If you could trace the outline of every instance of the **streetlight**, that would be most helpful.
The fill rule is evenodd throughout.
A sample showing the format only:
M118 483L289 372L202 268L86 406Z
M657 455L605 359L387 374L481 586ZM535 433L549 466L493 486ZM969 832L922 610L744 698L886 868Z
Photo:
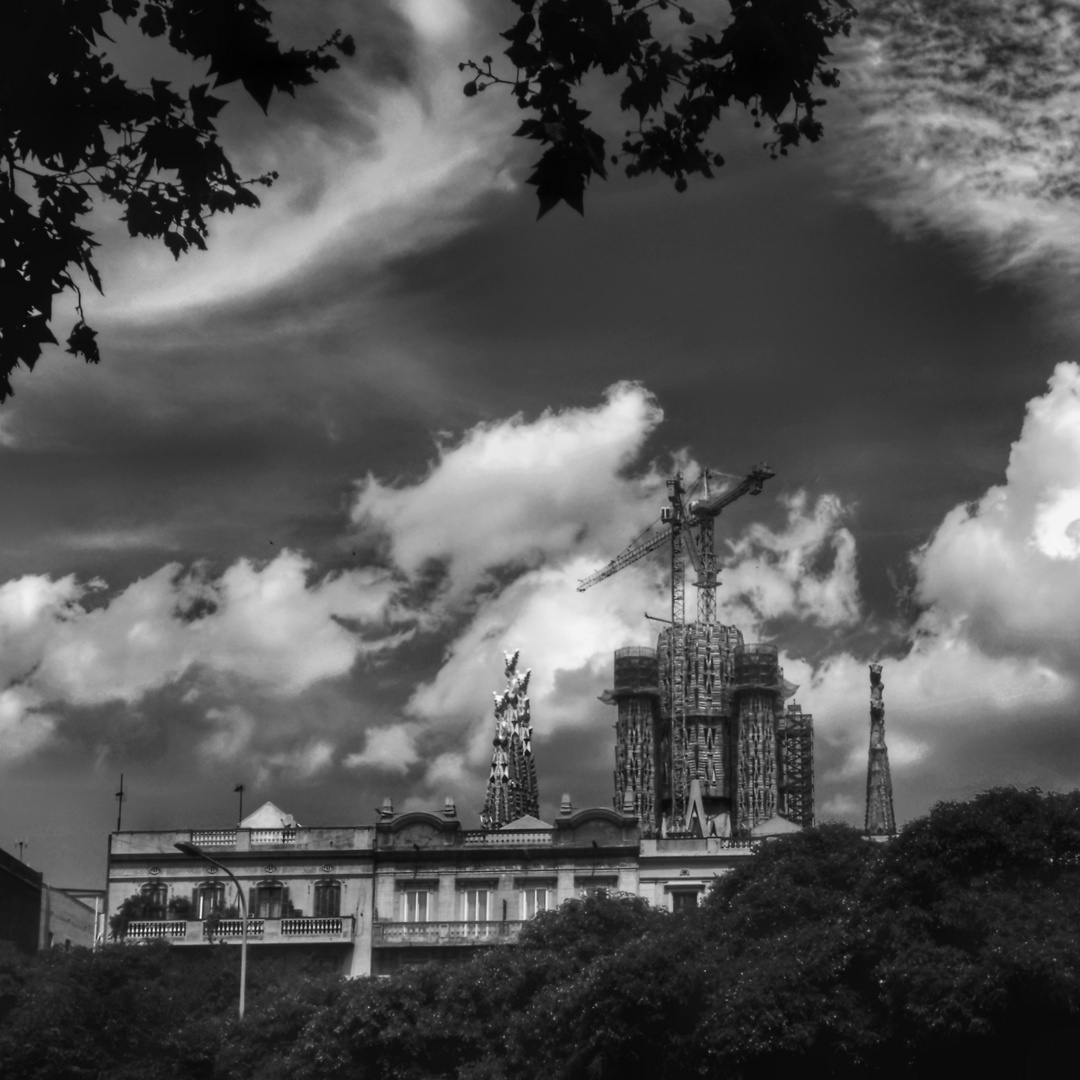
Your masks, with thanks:
M185 842L176 842L173 846L184 854L194 858L202 859L222 870L235 883L240 904L242 921L241 964L239 1004L239 1019L243 1021L245 1009L247 952L248 927L247 910L242 888L238 879L225 865L208 855L194 844Z

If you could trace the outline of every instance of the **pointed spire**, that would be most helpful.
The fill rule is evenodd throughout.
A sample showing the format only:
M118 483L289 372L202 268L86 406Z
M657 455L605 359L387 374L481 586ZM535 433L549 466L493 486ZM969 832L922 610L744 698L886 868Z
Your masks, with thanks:
M481 827L486 830L495 830L525 815L539 816L539 801L535 766L531 748L532 731L529 700L527 694L531 670L519 675L517 669L519 651L504 654L507 685L503 692L494 694L496 726L486 800L481 815Z
M870 744L868 761L865 830L870 836L890 836L896 834L891 777L884 728L884 708L882 697L881 664L870 664L871 699L870 708Z

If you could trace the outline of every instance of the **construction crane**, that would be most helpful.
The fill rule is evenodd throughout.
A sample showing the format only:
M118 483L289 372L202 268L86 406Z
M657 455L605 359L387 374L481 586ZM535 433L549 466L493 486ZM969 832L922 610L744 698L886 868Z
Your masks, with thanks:
M578 582L577 590L581 592L632 564L667 543L671 544L671 634L669 640L668 669L670 673L672 729L670 743L671 831L682 831L686 822L688 786L685 782L687 740L685 706L686 635L685 630L685 554L689 555L697 575L698 599L698 621L707 625L715 621L715 595L717 576L714 536L715 518L729 505L746 494L758 495L765 482L776 474L763 462L753 468L739 484L714 495L709 491L710 470L703 472L704 494L702 498L687 502L681 471L667 480L669 506L661 509L661 524L669 526L645 541L633 543L605 567Z
M660 521L671 528L656 533L646 541L633 543L605 567L578 582L577 591L582 592L673 540L675 533L683 534L688 526L697 526L698 537L689 536L688 552L699 577L697 586L705 591L699 599L699 621L714 621L715 614L716 561L714 543L714 519L728 506L746 494L756 495L761 492L764 482L776 474L763 463L754 467L738 485L712 496L709 491L709 479L716 474L707 469L703 473L705 493L703 498L686 503L681 472L667 480L670 506L662 509Z

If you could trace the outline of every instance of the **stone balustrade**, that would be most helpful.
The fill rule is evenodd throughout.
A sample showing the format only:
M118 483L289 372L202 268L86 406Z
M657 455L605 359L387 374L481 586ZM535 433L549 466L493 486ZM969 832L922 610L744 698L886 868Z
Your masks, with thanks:
M207 939L241 939L243 935L243 921L239 919L222 919L211 931L205 922L201 924L203 928L203 936ZM249 919L247 932L249 940L263 937L265 926L265 920L259 919Z
M273 919L253 918L248 920L248 943L301 941L312 942L351 941L354 935L356 919L352 916L335 917L300 917ZM127 941L166 940L178 944L199 944L225 941L238 944L243 938L243 924L240 918L221 919L212 930L205 921L153 920L132 921L128 926L126 937Z
M463 832L464 845L469 846L481 845L488 846L552 846L553 830L528 830L490 831L476 830Z
M440 945L502 944L516 941L525 921L482 921L382 922L372 924L373 947Z
M251 846L269 846L292 845L297 842L297 830L289 828L278 828L274 829L251 829L249 833L249 842Z
M236 847L237 830L192 830L190 842L200 848L211 847Z
M312 937L316 936L343 937L350 921L339 917L316 917L312 918L300 918L282 919L280 930L282 937Z
M173 920L160 920L158 921L133 921L128 924L126 934L127 940L178 939L187 937L187 921Z

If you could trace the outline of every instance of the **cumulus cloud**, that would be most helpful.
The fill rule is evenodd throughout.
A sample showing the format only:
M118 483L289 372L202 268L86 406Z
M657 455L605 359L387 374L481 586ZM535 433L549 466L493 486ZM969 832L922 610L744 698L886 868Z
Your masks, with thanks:
M0 689L0 742L3 758L9 761L15 761L29 755L50 741L56 726L55 718L42 708L41 696L28 687L18 685Z
M199 747L201 754L206 758L213 761L237 761L247 752L258 725L256 717L242 706L234 705L227 708L211 708L206 711L206 717L214 726L214 732L203 740Z
M59 580L32 574L0 586L0 687L10 694L5 715L9 725L43 702L86 707L116 701L130 704L192 672L211 680L226 680L273 699L298 695L318 682L347 674L360 656L374 656L401 643L411 632L398 625L392 602L393 584L385 573L371 569L342 572L309 581L313 566L300 555L286 550L265 565L241 559L215 578L200 566L187 571L172 563L108 598L100 581L80 585L72 575ZM220 727L204 749L211 754L233 757L249 743L253 721L242 709L207 714ZM300 773L324 767L323 750L305 749ZM36 730L46 731L48 725L39 719Z
M768 620L790 615L831 628L849 625L861 616L854 536L844 523L849 513L836 495L821 495L812 506L806 491L779 496L787 511L786 526L776 531L760 523L751 523L735 541L729 541L732 562L723 574L726 617L746 628L758 628Z
M982 733L1024 726L1032 740L1040 727L1055 728L1080 706L1080 550L1074 536L1080 528L1080 366L1070 363L1058 365L1045 394L1029 402L1021 434L1013 445L1004 483L991 488L980 500L950 510L930 540L912 556L915 577L914 596L923 609L911 630L911 646L903 656L883 657L888 744L894 775L904 780L931 766L944 747L960 740L975 748L969 768L1000 783L1011 780L1010 762L997 759ZM801 685L799 698L815 713L817 732L840 751L840 761L820 779L825 784L854 783L865 773L869 695L866 661L841 651L815 666L792 655L784 658L786 677ZM1043 775L1068 777L1060 762L1045 761Z
M1080 268L1080 206L1077 202L1076 174L1080 159L1080 8L1073 0L1050 4L1034 0L967 0L950 4L928 0L877 0L860 6L861 41L847 80L864 112L865 150L861 160L862 178L872 203L903 231L927 227L974 240L993 271L1009 271L1047 263Z
M386 485L371 475L359 485L351 516L358 529L379 531L386 539L390 561L412 578L435 562L445 569L444 601L449 605L460 603L502 567L531 567L558 562L587 551L611 556L658 511L663 481L655 468L633 478L626 475L664 415L653 398L641 385L626 382L610 387L600 407L549 410L530 422L520 415L476 426L457 443L442 443L425 477L415 484Z
M406 723L369 728L366 734L366 743L363 751L349 754L343 763L349 768L373 767L392 772L406 773L411 766L421 759L416 746L418 725Z
M1011 654L1035 657L1057 666L1080 667L1080 366L1072 362L1057 365L1046 394L1030 402L1019 439L1013 444L1004 484L992 488L976 503L952 509L927 545L914 556L918 579L916 598L929 608L920 621L919 630L930 635L956 627L991 655Z

